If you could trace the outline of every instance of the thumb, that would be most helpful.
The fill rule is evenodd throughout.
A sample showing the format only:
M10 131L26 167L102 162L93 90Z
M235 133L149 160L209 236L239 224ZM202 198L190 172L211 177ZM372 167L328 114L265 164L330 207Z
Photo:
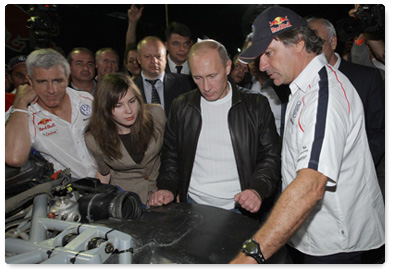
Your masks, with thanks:
M238 202L240 199L240 197L241 193L239 193L234 196L234 201Z

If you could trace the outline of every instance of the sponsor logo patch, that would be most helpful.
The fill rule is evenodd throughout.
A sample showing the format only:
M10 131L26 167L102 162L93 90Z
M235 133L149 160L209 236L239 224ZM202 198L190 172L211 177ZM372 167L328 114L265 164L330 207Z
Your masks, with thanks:
M90 116L91 112L91 107L89 105L85 104L80 107L80 111L83 115L88 116Z
M57 129L55 124L52 119L50 119L42 118L37 124L39 132L42 133L43 136L49 136L53 134L57 133Z
M283 17L277 16L273 21L269 21L269 26L271 30L272 33L275 33L279 31L287 28L292 26L292 25L289 20L287 16Z

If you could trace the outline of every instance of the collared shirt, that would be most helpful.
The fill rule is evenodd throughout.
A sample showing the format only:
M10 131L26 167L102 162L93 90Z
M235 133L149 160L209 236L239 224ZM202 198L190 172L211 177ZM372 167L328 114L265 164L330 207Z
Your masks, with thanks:
M29 116L29 128L32 147L39 152L51 163L53 163L55 171L62 170L70 168L72 178L95 177L96 171L96 165L93 159L87 150L84 138L84 132L85 128L88 123L91 114L93 97L87 92L81 93L71 88L67 87L66 91L70 99L72 110L72 114L71 123L68 122L42 108L38 103L28 106ZM12 109L12 107L6 114L6 121Z
M339 58L341 58L339 54L335 52L336 53L334 53L337 58L337 61L336 62L333 66L334 68L339 69L340 63L341 63L341 59Z
M78 91L82 91L89 92L93 97L95 89L97 84L96 80L93 80L93 85L94 83L92 90L88 91L88 90L81 89L75 86L73 82L71 80L70 84L70 87Z
M305 168L313 169L325 175L328 179L326 190L323 199L318 202L302 225L291 238L289 242L293 247L306 254L318 256L344 252L361 251L380 247L384 242L384 205L368 143L364 123L364 115L363 106L358 94L348 79L338 70L327 64L326 57L322 54L313 59L290 85L291 94L285 117L285 126L282 155L283 162L282 166L283 190L295 179L298 171Z
M260 83L256 78L253 78L252 81L253 83L251 87L251 90L259 92L261 94L267 98L269 102L270 107L275 119L275 123L277 132L280 136L281 130L281 110L282 112L281 102L277 94L274 89L271 85L271 81L270 79L266 80L263 86Z
M177 64L174 63L169 56L168 54L167 57L167 61L171 72L173 73L177 73L177 69L176 68ZM189 66L187 61L185 61L182 65L183 69L182 67L181 74L183 74L190 75L190 71Z
M162 107L163 107L163 110L165 106L164 95L164 80L165 72L163 72L155 79L159 79L160 80L156 81L155 86L159 95ZM142 80L144 88L144 92L146 99L147 103L151 103L152 99L152 87L151 83L148 82L144 79L153 80L145 76L143 72L141 72Z

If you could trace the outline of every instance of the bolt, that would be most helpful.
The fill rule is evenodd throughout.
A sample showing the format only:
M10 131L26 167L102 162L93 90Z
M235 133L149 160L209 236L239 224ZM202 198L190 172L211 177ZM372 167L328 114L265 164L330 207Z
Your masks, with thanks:
M105 251L108 255L109 254L114 252L114 245L113 247L112 243L107 243L105 249Z

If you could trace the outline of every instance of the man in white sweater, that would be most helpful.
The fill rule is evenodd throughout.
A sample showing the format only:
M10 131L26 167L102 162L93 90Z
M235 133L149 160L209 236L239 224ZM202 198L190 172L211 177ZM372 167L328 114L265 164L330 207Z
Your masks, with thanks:
M223 45L213 40L203 40L192 47L188 58L193 78L198 88L177 98L173 103L170 112L166 129L161 171L158 180L159 191L152 196L149 204L152 206L166 204L173 201L175 196L179 195L181 202L199 203L225 209L238 211L238 206L251 213L259 212L263 200L275 192L277 183L279 179L280 147L279 138L275 128L274 121L267 99L262 95L231 85L227 78L231 69L231 63ZM176 179L177 173L182 173Z

